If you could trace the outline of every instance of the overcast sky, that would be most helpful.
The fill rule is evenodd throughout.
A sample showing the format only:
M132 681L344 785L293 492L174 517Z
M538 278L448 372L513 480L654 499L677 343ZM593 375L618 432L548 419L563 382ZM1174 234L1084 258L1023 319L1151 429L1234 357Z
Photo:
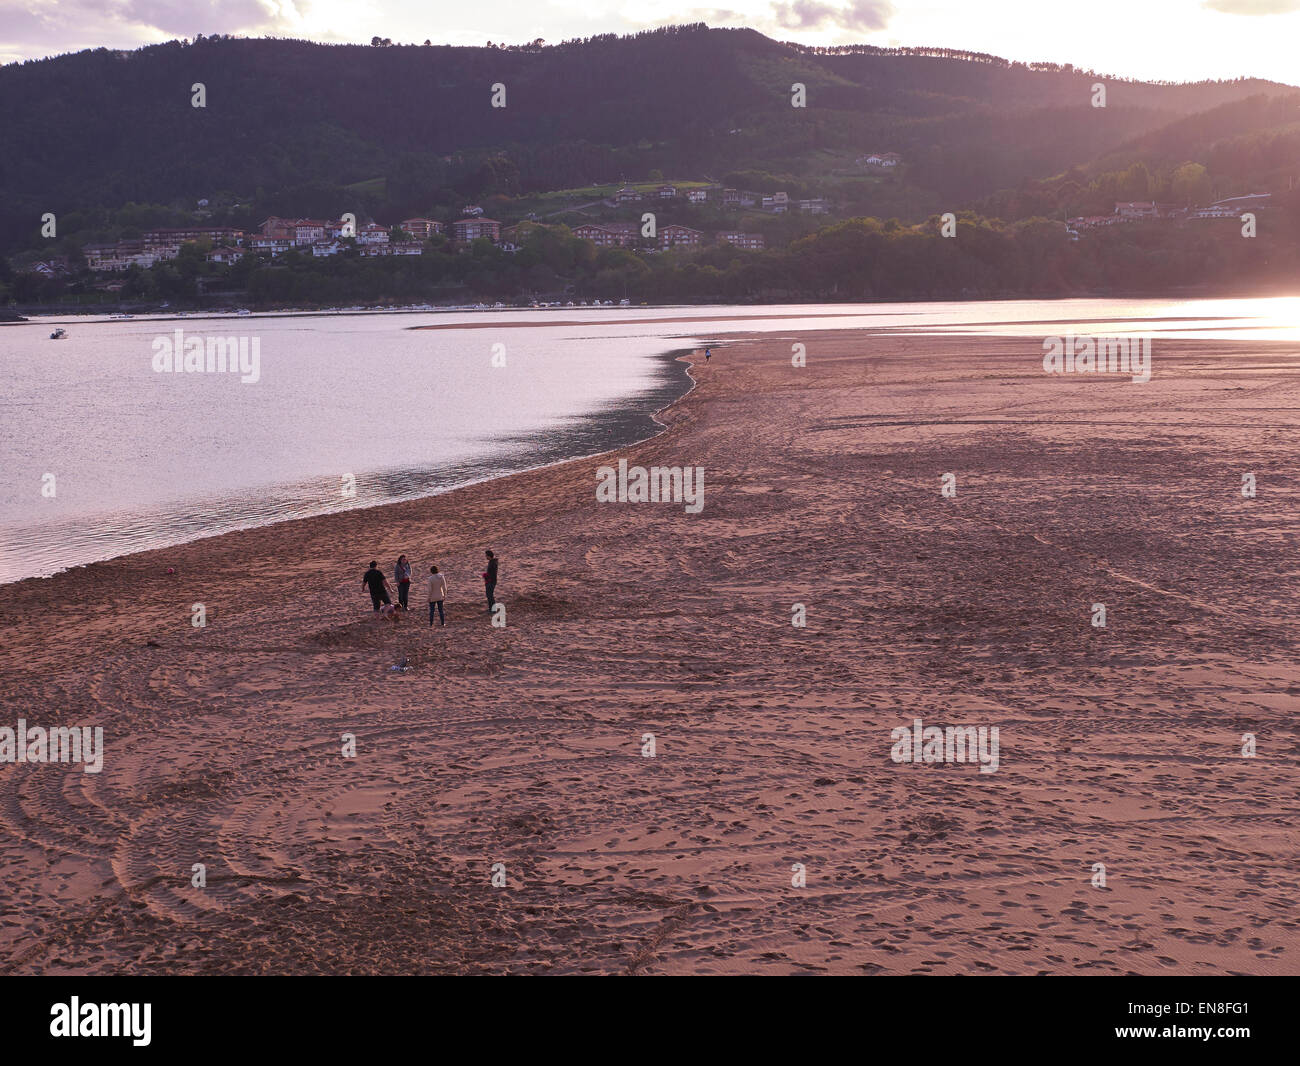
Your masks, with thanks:
M552 42L601 33L626 33L667 24L704 21L713 26L750 26L774 38L811 44L942 45L995 54L1012 59L1069 62L1107 74L1166 80L1256 76L1300 84L1300 0L718 0L719 7L693 6L693 0L477 0L473 3L421 0L0 0L0 63L96 47L126 48L199 34L274 35L332 42L366 43L376 35L401 43L519 43L540 37Z

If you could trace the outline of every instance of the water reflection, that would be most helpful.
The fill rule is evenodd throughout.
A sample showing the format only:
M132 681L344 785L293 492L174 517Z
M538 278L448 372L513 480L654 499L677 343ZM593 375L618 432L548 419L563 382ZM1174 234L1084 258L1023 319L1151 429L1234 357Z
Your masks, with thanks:
M199 502L178 501L143 515L122 510L8 528L0 548L0 581L12 581L84 563L281 521L420 498L464 485L580 456L618 448L649 438L662 428L653 415L689 390L692 383L684 363L668 354L655 357L651 385L623 401L608 403L589 413L538 431L501 437L490 456L438 464L406 465L355 473L355 496L342 497L339 478L309 478L256 491L212 494Z

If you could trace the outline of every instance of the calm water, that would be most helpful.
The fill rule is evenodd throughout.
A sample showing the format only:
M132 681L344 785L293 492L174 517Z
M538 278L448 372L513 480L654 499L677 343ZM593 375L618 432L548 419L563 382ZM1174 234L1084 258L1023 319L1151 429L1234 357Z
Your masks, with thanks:
M656 431L651 414L689 387L683 369L666 354L730 332L853 328L1041 335L1066 331L1060 321L1080 323L1079 332L1160 332L1179 337L1296 339L1300 299L1184 301L1089 300L742 308L575 308L535 311L106 319L67 318L0 327L0 582L50 574L70 566L279 520L427 495L475 480L624 445ZM155 372L156 339L171 338L179 327L185 336L257 338L261 379L245 385L236 374ZM65 340L48 339L58 324L68 331ZM424 324L453 325L450 329L412 330ZM42 493L52 473L54 495Z

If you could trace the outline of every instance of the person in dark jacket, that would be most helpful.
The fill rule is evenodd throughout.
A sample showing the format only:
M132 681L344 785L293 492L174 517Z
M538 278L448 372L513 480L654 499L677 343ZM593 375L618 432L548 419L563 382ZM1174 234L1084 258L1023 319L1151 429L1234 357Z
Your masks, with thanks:
M376 561L371 561L369 569L363 574L362 583L369 589L374 611L378 612L382 605L391 604L388 583L383 573L378 569Z
M498 561L492 550L486 550L485 555L488 560L487 569L482 575L485 582L485 589L488 605L488 611L492 610L495 604L495 589L498 578Z
M409 610L409 594L411 582L411 566L405 554L399 556L395 568L395 577L398 587L399 605L405 610Z

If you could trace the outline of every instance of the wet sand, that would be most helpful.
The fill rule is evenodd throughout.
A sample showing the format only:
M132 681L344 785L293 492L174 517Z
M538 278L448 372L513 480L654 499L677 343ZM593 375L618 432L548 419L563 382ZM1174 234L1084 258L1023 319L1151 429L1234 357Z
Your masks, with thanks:
M0 971L11 973L1298 973L1300 690L1297 535L1300 346L1155 340L1153 381L1043 374L1039 339L900 337L829 331L735 339L694 371L699 387L663 415L667 432L610 456L575 461L411 503L273 525L0 588L0 724L102 725L105 769L0 763ZM359 577L371 557L388 569L403 550L421 575L435 560L450 577L447 628L429 630L418 584L402 624L374 622ZM595 469L620 457L632 464L704 467L705 506L596 503ZM999 727L1000 768L891 761L891 730L913 723ZM485 546L500 554L506 627L491 627L479 577ZM807 345L808 367L789 365L793 342ZM1242 498L1244 472L1256 474L1258 497ZM957 496L940 495L942 474L956 474ZM1091 626L1093 603L1106 604L1106 628ZM356 735L356 758L341 756L342 734ZM209 611L205 629L190 625L196 602ZM1244 733L1256 737L1257 757L1241 757Z

